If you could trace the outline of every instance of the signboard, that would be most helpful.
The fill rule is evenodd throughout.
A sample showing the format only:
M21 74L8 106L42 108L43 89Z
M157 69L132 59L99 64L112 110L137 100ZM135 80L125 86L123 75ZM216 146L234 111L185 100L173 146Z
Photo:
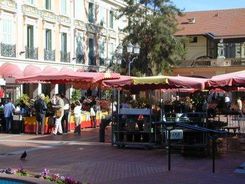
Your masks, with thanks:
M183 139L183 130L177 129L173 129L175 130L171 130L170 133L170 140L178 140ZM168 140L168 130L166 133L167 138Z

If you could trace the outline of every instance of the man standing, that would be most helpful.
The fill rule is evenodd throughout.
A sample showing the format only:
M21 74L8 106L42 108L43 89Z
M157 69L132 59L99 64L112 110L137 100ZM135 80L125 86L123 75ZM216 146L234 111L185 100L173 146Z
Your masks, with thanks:
M37 97L39 98L35 101L34 106L36 113L36 135L38 135L40 126L41 126L41 134L44 135L44 131L45 119L45 113L47 109L47 106L45 102L44 103L45 95L43 94L41 94Z
M61 94L61 98L63 99L64 103L64 115L62 119L62 128L64 133L68 133L68 125L69 121L68 116L69 118L69 112L70 106L69 101L66 97L65 95Z
M56 112L55 115L56 113L55 122L55 128L53 132L54 135L56 135L58 131L59 134L62 134L63 133L62 128L61 121L63 117L64 113L64 102L60 95L58 94L55 95L56 100L56 104L53 104L53 108L54 108Z
M229 98L228 94L226 94L225 99L226 111L227 109L229 112L231 104L230 96Z
M240 97L238 97L237 100L238 110L238 114L239 112L240 117L243 117L243 103Z
M5 124L6 122L5 127L6 131L8 134L11 130L11 124L13 120L13 115L15 108L15 107L11 101L10 97L8 100L7 98L7 102L4 106L4 110Z

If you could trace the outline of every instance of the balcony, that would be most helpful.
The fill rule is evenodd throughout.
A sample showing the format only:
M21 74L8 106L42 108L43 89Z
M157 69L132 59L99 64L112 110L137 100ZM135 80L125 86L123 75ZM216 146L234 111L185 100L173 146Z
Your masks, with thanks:
M55 60L55 50L50 50L44 49L44 60L56 61Z
M70 52L68 52L60 51L60 60L61 62L65 62L69 63L70 61Z
M16 45L12 45L3 43L1 43L1 56L10 57L16 57Z
M37 60L38 58L38 48L35 48L25 47L25 58L28 59L33 59Z
M245 58L235 58L217 59L208 59L203 58L205 59L189 60L187 60L179 61L176 67L208 67L225 66L245 66Z
M80 64L84 64L84 55L79 53L77 54L76 55L76 63Z
M96 65L96 58L93 54L89 54L88 57L89 61L89 65Z

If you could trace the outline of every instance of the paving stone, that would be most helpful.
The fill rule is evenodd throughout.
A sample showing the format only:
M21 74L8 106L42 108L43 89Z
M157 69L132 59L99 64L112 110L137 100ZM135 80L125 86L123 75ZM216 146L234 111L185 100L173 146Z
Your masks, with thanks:
M206 158L184 157L178 154L172 154L171 165L171 171L168 171L168 159L166 150L162 149L154 149L150 150L138 149L120 149L110 145L110 129L108 128L106 132L106 143L102 143L98 142L98 128L96 129L87 129L83 130L81 136L70 134L55 136L49 135L39 136L28 134L17 135L5 134L0 134L0 169L9 167L14 168L22 167L33 172L40 173L45 168L49 169L51 173L58 173L65 176L70 176L80 181L86 181L92 184L135 184L139 183L150 184L158 184L163 183L172 184L205 184L209 183L222 184L242 184L245 180L245 175L238 175L234 170L244 162L244 153L240 152L225 152L216 159L216 173L212 173L212 159L208 157ZM22 162L18 159L23 150L27 150L28 155L26 161Z

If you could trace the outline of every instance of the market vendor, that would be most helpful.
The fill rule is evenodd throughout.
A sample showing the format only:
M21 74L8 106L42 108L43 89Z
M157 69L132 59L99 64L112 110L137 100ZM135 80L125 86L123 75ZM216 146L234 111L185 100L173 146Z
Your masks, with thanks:
M44 103L45 96L42 92L38 97L38 99L34 102L34 106L36 114L36 135L40 134L39 133L39 130L41 126L41 134L44 135L44 131L45 119L45 115L47 108L47 106L45 102Z

